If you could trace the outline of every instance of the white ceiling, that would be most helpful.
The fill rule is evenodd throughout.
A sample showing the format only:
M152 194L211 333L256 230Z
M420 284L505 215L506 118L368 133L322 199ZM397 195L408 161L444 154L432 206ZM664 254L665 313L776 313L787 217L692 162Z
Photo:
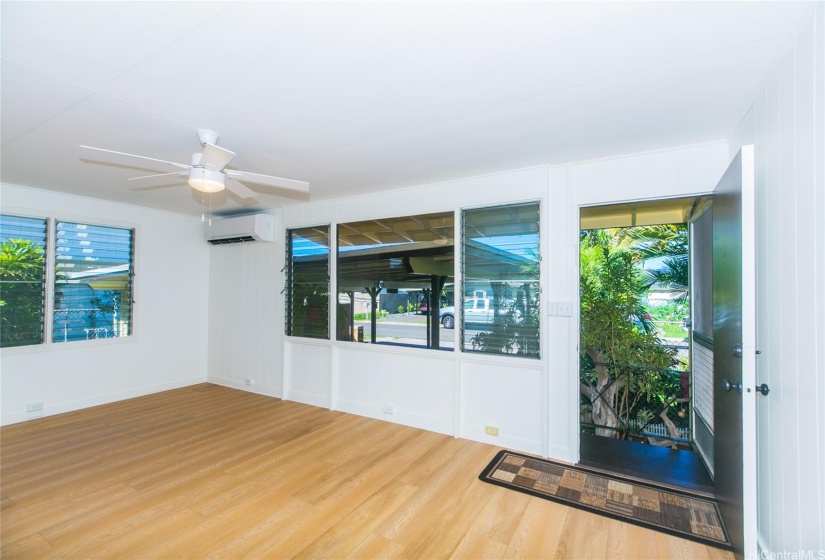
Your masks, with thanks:
M243 170L309 181L311 197L250 186L259 193L254 209L398 188L541 164L552 164L720 139L740 121L759 87L813 7L811 2L24 2L1 1L2 98L2 181L191 214L201 214L201 194L169 180L125 181L131 177L169 169L132 160L114 162L77 147L84 144L185 163L200 149L195 130L208 127L221 133L219 144L239 153L230 166ZM251 208L225 192L212 196L215 213L231 213Z

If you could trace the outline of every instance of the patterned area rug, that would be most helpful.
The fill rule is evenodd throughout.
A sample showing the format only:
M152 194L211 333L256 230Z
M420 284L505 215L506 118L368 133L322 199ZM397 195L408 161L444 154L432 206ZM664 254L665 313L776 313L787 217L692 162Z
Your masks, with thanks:
M730 543L717 506L714 501L624 479L597 474L575 467L502 450L478 477L483 481L602 515L730 550Z

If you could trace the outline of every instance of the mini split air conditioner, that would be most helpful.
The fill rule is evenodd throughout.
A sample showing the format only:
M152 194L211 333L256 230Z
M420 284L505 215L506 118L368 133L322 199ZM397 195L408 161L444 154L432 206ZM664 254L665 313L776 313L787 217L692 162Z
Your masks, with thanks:
M221 219L214 219L206 223L204 235L207 242L211 244L225 244L251 242L272 242L274 238L274 220L272 215L266 214L251 214Z

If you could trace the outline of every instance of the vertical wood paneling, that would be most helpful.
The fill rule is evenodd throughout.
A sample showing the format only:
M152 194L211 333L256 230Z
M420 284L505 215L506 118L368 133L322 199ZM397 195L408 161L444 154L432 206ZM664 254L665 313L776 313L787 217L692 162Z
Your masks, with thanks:
M332 346L321 341L289 341L285 343L289 346L286 370L288 390L284 396L288 399L325 408L331 408L330 398L331 392L330 382L331 378Z
M210 326L208 377L213 382L276 396L281 396L281 374L282 360L280 331L276 328L278 301L281 296L276 280L281 271L276 258L278 241L271 243L259 243L220 245L210 247L210 293L209 304ZM247 378L252 379L252 386L244 385Z
M454 360L449 352L431 352L432 356L418 355L411 352L396 353L387 349L364 348L365 344L337 345L339 369L336 408L343 411L404 424L448 434L453 434L454 380ZM392 414L384 413L383 408L384 404L396 406L396 412Z
M772 408L764 405L757 399L756 413L757 417L757 428L769 444L757 446L757 465L763 465L764 472L757 472L757 477L763 476L771 480L773 468L767 455L771 447L770 441L773 435L770 427L772 423ZM770 276L772 268L770 258L757 258L757 278L763 280L757 283L757 308L762 314L757 313L757 322L771 320L769 315L776 315L770 303L772 293ZM757 152L755 176L756 186L756 224L768 224L772 208L768 203L769 199L765 191L768 179L767 166L767 159ZM752 109L755 129L753 143L757 146L765 146L767 139L767 125L768 95L766 87L759 96ZM764 530L770 533L770 526L777 521L772 515L774 497L772 492L764 492L761 500L757 500L757 519L762 519ZM756 344L763 353L756 359L759 370L756 384L763 383L773 386L776 382L770 374L766 374L765 368L760 368L760 363L770 359L770 351L762 335L758 330ZM771 233L767 227L756 227L757 247L769 242Z
M825 214L823 174L823 140L825 125L823 114L823 26L825 7L821 3L757 98L749 115L739 127L734 151L740 143L755 142L757 158L757 296L759 357L757 379L771 386L770 396L758 399L758 517L760 546L769 553L821 550L825 533L825 491L822 470L825 459L825 409L823 360L825 312Z
M825 168L825 8L820 4L815 17L815 80L814 110L817 126L815 133L815 205L817 209L816 234L816 247L812 254L816 267L816 274L813 284L816 288L817 297L813 315L819 319L814 326L816 334L816 370L819 374L814 377L815 390L811 391L818 396L814 404L817 414L817 445L816 463L821 469L825 463L825 376L823 372L825 368L825 293L825 232ZM817 479L819 502L819 535L825 535L825 481L820 475Z
M766 169L764 186L757 183L758 194L766 199L769 210L764 222L757 222L757 229L766 228L765 236L757 246L757 260L766 262L769 268L767 278L757 277L758 286L764 282L768 291L763 304L757 307L758 323L757 327L758 339L765 349L757 362L757 379L776 389L777 398L770 401L757 401L758 409L766 409L768 424L759 425L758 445L766 451L766 463L757 465L757 477L769 477L769 481L784 480L785 462L771 459L771 453L775 454L781 451L783 433L786 431L781 408L773 403L781 403L782 371L781 342L776 331L780 328L781 312L783 304L780 261L783 243L781 232L784 225L780 210L782 197L780 177L780 140L779 127L781 82L778 73L768 84L766 94L766 137L764 147L756 146L756 154L762 154ZM770 532L765 528L766 535L782 532L785 514L784 489L781 484L768 484L764 487L770 498L757 500L763 516L759 519L770 519ZM764 431L768 432L767 438L763 438ZM764 510L769 504L770 510Z
M779 264L780 272L780 295L783 312L779 321L783 377L779 390L778 399L782 405L782 423L786 428L782 442L782 454L786 457L799 456L798 404L799 400L799 367L797 342L799 327L798 293L796 287L797 245L796 212L797 196L795 153L795 112L794 54L793 50L780 66L779 124L779 173L782 196L780 203L781 222L785 224L780 233L783 250L780 254ZM787 543L799 542L799 506L794 507L786 502L783 531L784 542L780 541L783 551ZM785 501L799 495L800 484L798 467L786 468L784 480Z
M541 453L542 418L542 365L509 367L499 363L483 363L464 361L461 365L461 420L460 433L462 437L510 448L517 448L532 453ZM500 428L499 437L485 436L485 429L488 425ZM563 423L567 424L576 418L567 417Z
M816 265L812 257L816 252L817 241L814 235L817 218L816 214L815 153L816 148L815 137L815 28L813 19L803 29L795 44L794 71L794 148L797 192L796 221L798 232L796 246L796 285L798 317L806 319L811 316L811 310L816 308L815 301L822 296L822 289L811 289L816 279ZM798 387L798 425L816 430L818 426L815 395L816 377L809 380L807 372L816 372L816 354L813 350L825 342L816 338L816 323L824 319L820 317L813 320L804 320L797 332L797 355L799 372ZM822 466L812 461L799 461L800 493L808 482L823 479ZM820 504L815 500L800 500L799 505L799 520L818 518ZM800 448L808 445L804 430L800 430L798 441Z

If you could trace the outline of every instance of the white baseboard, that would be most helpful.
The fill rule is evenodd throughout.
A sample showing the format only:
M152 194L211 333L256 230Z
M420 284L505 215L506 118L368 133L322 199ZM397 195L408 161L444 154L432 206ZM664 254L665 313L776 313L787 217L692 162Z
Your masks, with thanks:
M278 398L282 398L282 392L280 386L274 386L254 383L251 385L247 385L244 383L236 380L215 376L208 376L206 381L210 383L244 391Z
M202 377L196 377L147 387L143 387L72 402L49 406L36 413L21 412L4 415L0 419L0 425L9 425L48 416L56 415L133 398L194 385L208 381Z
M491 436L487 435L484 427L461 424L459 431L459 437L470 440L488 444L498 447L504 448L515 451L519 451L541 456L542 454L542 447L541 442L506 436Z
M398 410L393 414L383 412L383 406L340 399L335 404L334 410L390 422L452 436L454 432L453 422L447 420L406 412L402 410Z
M321 395L291 390L287 390L282 399L292 401L328 409L330 408L330 397L327 395Z

